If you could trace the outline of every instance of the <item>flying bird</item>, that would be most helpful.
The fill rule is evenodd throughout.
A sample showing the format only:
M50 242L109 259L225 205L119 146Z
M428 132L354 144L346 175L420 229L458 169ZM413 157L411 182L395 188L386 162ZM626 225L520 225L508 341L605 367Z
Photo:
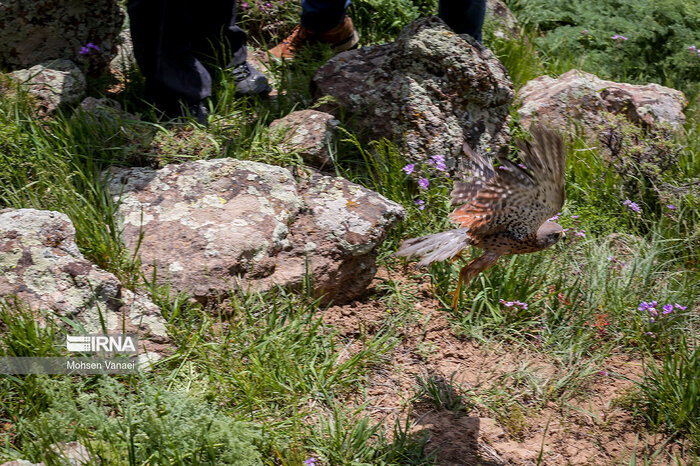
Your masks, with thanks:
M463 150L470 159L472 167L470 175L462 182L456 182L451 193L451 205L459 205L448 218L460 227L448 231L407 240L402 243L395 255L405 257L416 256L420 258L419 266L426 266L432 263L458 257L470 245L484 250L484 254L470 262L460 270L458 284L452 300L452 306L456 311L460 295L462 284L468 284L472 278L496 263L501 256L535 252L548 248L565 236L563 228L549 219L559 212L565 200L565 177L566 156L562 139L559 134L543 126L537 125L531 129L532 141L518 140L517 144L520 150L520 163L514 163L506 159L499 159L499 166L495 168L492 160L477 154L466 143Z

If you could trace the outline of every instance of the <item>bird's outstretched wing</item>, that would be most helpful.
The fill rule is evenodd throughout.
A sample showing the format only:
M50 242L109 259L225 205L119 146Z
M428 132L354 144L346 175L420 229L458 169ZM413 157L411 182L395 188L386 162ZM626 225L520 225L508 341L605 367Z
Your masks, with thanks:
M469 232L472 236L481 237L507 229L514 237L523 239L535 233L544 222L559 211L564 201L564 183L565 155L563 142L559 134L542 126L534 126L531 131L533 142L519 140L517 144L521 151L521 163L513 163L507 160L500 160L500 165L495 169L492 163L479 155L471 154L474 167L471 176L462 183L456 183L451 195L453 204L465 203L450 214L450 219Z

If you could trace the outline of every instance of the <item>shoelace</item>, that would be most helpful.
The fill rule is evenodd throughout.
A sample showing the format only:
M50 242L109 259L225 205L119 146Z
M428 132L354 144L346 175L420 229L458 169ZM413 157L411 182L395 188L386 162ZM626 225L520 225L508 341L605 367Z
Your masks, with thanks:
M301 26L297 25L292 32L287 38L284 42L292 51L300 47L303 42L308 39L302 30Z
M240 82L244 80L251 75L251 71L246 61L245 62L233 68L232 73L234 80L236 83Z

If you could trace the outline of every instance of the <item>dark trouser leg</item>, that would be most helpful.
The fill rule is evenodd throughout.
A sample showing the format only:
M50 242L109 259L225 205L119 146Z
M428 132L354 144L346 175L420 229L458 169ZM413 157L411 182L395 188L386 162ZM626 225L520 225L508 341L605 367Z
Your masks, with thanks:
M469 34L481 43L482 38L482 29L486 7L486 0L440 0L439 5L439 17L451 28L458 34Z
M311 31L321 33L329 30L341 24L346 14L348 8L350 4L350 0L302 0L301 25Z
M147 83L147 97L164 111L175 113L179 111L179 101L189 104L196 104L211 96L212 78L202 62L207 63L211 57L231 57L231 63L238 64L246 60L245 33L235 25L235 1L189 0L129 0L128 6L135 57ZM226 38L226 45L221 45L221 38Z
M194 5L191 21L197 24L198 35L193 42L193 47L198 58L204 62L217 66L234 67L246 61L247 55L246 41L248 36L240 27L236 25L237 9L236 1L232 0L214 1L208 0L191 0Z

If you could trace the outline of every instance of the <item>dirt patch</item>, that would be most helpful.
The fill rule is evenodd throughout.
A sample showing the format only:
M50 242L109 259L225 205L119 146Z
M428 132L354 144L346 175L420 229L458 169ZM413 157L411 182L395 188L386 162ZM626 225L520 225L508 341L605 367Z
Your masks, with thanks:
M428 435L428 446L435 452L438 464L451 465L615 464L629 460L635 450L638 459L664 445L665 437L647 433L616 401L629 393L641 375L641 362L623 354L608 357L586 380L581 389L565 399L530 388L524 377L531 377L533 386L548 390L567 375L566 368L547 355L528 347L494 343L482 344L456 337L445 311L427 285L413 282L408 278L393 276L394 281L400 278L415 297L411 317L395 323L399 341L385 363L376 368L370 376L366 398L349 400L359 405L366 403L366 411L374 420L383 422L390 438L395 421L412 420L413 432ZM351 340L363 334L373 334L390 320L394 311L381 297L381 285L388 277L387 270L380 270L365 298L346 305L330 307L324 314L324 323L335 328L340 335ZM420 384L428 385L443 403L435 402L436 396L428 396ZM664 448L669 455L680 447L672 444Z

